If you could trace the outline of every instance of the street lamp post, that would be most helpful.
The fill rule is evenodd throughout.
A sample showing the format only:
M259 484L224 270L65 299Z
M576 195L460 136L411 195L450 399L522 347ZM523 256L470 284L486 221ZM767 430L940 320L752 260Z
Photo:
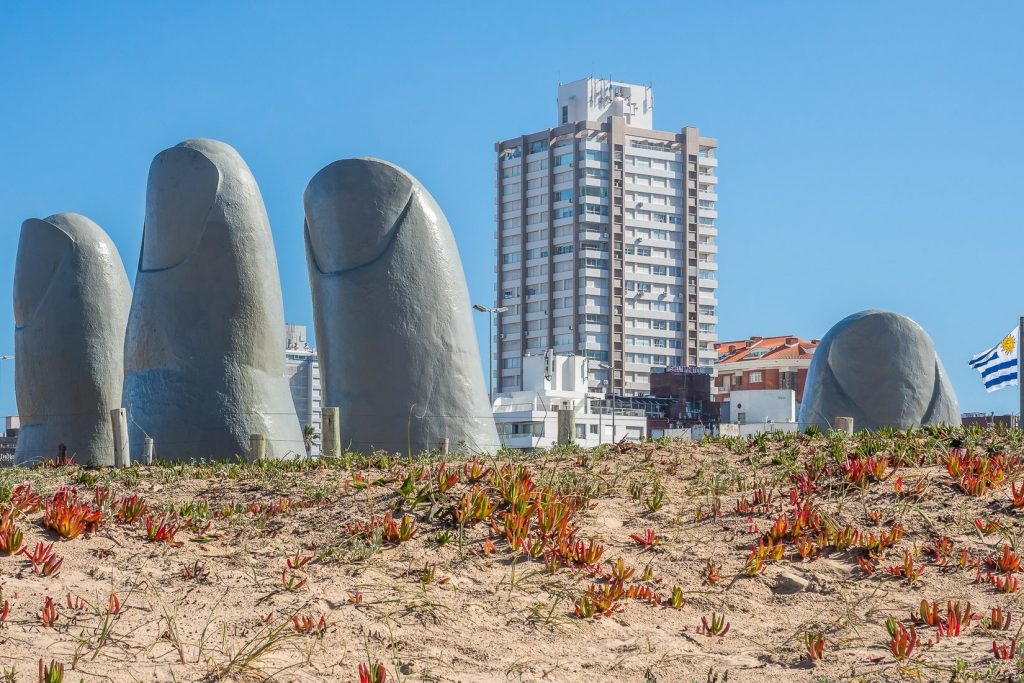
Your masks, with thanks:
M616 443L616 408L617 400L615 394L612 394L612 428L613 432L612 437L612 443ZM603 363L598 363L598 368L609 370L609 388L613 388L612 375L613 369L611 365ZM599 437L599 446L601 441Z
M493 392L493 335L492 327L495 316L499 315L507 311L509 307L501 307L491 308L480 305L473 305L474 310L488 315L488 349L489 369L488 386L489 400L492 406L494 401Z

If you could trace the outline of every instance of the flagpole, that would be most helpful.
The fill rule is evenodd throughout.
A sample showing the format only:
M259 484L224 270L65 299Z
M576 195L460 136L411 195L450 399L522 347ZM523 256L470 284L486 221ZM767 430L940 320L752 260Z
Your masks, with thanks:
M1019 322L1017 344L1017 352L1018 370L1017 368L1019 396L1018 429L1024 429L1024 373L1022 373L1022 365L1024 365L1024 353L1021 352L1020 345L1024 339L1024 316L1020 316Z

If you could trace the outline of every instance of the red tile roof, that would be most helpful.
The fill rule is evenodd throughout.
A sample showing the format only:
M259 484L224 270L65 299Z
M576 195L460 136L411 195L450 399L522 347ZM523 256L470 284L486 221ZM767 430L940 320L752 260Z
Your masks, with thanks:
M792 335L770 337L752 337L746 340L717 342L715 348L719 356L718 364L733 363L749 360L765 360L798 359L811 358L820 340L804 340Z

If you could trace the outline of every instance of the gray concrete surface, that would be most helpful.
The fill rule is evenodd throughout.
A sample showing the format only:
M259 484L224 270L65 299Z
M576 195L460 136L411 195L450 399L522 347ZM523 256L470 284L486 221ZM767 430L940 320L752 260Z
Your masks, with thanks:
M31 465L56 456L60 443L66 444L68 454L81 465L113 465L114 453L110 411L120 406L123 374L123 345L132 292L119 253L105 232L91 220L76 213L60 213L41 220L32 218L22 224L14 278L16 395L21 424L15 457L16 465Z
M905 429L926 424L960 424L958 402L931 339L922 327L908 317L890 312L867 310L845 317L828 331L815 352L807 376L799 419L802 426L816 424L824 430L829 430L837 416L853 417L855 430L876 430L882 427Z
M453 449L463 446L473 450L494 451L499 443L487 396L463 269L452 232L440 207L422 185L403 169L381 160L362 158L333 162L315 175L305 191L305 236L317 342L327 405L340 407L341 446L366 451L377 448L412 454L435 448L446 436Z
M245 458L249 451L251 433L267 436L267 458L289 457L304 453L301 433L284 372L284 320L278 266L265 208L255 179L239 154L225 143L197 138L158 153L151 165L147 191L144 236L125 344L124 406L128 410L132 453L141 453L144 435L154 437L156 458L168 460Z

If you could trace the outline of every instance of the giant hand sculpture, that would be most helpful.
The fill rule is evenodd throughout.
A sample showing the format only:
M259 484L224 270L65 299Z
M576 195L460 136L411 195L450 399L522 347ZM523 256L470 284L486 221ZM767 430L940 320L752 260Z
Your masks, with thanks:
M876 430L883 427L902 429L928 424L960 425L958 402L931 339L921 326L909 318L890 312L868 310L848 316L831 328L815 351L807 376L799 422L829 430L836 416L853 417L855 429Z
M333 162L315 175L305 191L305 235L316 332L327 405L339 406L342 445L365 451L376 448L416 453L437 447L443 437L474 450L495 450L499 444L485 388L467 288L456 244L444 214L426 189L406 171L381 160L362 158Z
M143 435L154 437L156 456L164 460L225 459L248 453L250 433L267 437L267 457L278 458L303 452L302 438L284 371L284 319L278 267L268 221L259 189L247 165L233 148L216 140L189 140L156 155L150 169L143 243L125 345L124 405L129 412L132 452L139 452Z
M42 220L32 219L23 222L15 270L14 297L17 402L21 423L15 456L16 465L30 465L55 456L61 443L77 463L90 466L113 465L113 440L110 412L121 405L124 335L132 293L118 251L104 231L87 217L72 213L61 213Z

